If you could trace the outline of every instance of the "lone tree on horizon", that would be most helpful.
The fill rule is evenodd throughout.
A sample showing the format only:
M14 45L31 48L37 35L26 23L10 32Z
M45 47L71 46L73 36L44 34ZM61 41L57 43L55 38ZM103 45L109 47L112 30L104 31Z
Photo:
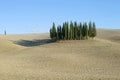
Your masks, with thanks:
M4 31L4 35L7 35L6 30Z

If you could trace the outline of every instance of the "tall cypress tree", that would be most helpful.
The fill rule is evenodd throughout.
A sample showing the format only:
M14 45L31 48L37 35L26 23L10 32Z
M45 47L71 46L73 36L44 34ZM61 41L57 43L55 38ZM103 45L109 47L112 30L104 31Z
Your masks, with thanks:
M76 39L80 40L80 25L77 25L77 36L78 38Z
M69 38L69 24L70 23L66 22L67 32L67 41Z
M80 23L80 39L82 39L82 23Z
M71 20L70 25L70 38L72 41L73 37L73 24Z
M95 37L97 35L96 30L96 26L94 22L93 23L93 27L92 32L93 30L92 34L93 32L92 37Z
M92 37L92 24L93 23L89 22L89 33L88 31L89 37Z
M77 35L79 40L82 39L82 24L81 22L78 26Z
M71 39L75 40L75 28L74 23L72 23L73 27L72 28L72 36L73 38Z
M53 34L53 38L57 38L57 34L55 24L54 22L53 24L52 30Z
M74 36L76 40L78 38L77 33L77 22L74 22Z
M52 40L53 36L52 29L50 29L50 37Z
M67 40L68 34L68 33L67 30L68 32L67 28L68 30L67 26L67 22L65 22L65 40Z
M57 28L57 39L60 39L60 24Z
M69 39L69 24L70 23L66 22L64 23L63 24L63 29L62 30L64 39L67 40Z
M62 29L60 25L60 41L62 38Z
M85 35L85 23L83 23L82 32L82 36L84 39Z
M85 24L85 36L87 40L88 38L88 26L86 22Z
M65 23L63 23L62 32L62 39L65 39Z

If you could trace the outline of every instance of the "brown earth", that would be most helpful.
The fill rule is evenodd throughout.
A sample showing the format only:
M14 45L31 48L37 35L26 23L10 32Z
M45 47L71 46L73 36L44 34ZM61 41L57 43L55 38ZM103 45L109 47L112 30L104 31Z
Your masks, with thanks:
M98 29L98 36L94 39L85 40L77 41L61 41L53 43L49 43L49 34L45 33L46 34L33 34L15 35L11 35L3 36L5 35L0 35L0 80L119 80L120 78L120 30L100 29Z

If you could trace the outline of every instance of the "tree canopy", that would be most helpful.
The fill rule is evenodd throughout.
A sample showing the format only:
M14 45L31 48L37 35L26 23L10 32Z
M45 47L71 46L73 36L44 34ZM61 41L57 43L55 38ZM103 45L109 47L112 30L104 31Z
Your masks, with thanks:
M79 22L81 23L73 22L71 21L70 23L66 22L63 23L62 26L60 25L59 24L57 28L54 22L52 26L52 28L50 30L50 35L51 39L64 40L80 40L85 39L92 38L96 37L97 33L96 29L96 25L95 22L91 22L87 23L88 22L83 23Z

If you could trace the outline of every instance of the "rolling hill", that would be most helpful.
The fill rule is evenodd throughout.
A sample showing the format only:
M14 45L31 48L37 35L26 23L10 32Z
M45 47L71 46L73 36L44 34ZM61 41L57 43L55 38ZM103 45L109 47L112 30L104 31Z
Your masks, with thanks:
M120 30L100 29L98 29L98 36L94 39L77 41L60 41L53 43L48 43L49 39L49 34L34 34L14 35L8 35L6 36L0 35L0 79L3 80L119 80L120 78Z

